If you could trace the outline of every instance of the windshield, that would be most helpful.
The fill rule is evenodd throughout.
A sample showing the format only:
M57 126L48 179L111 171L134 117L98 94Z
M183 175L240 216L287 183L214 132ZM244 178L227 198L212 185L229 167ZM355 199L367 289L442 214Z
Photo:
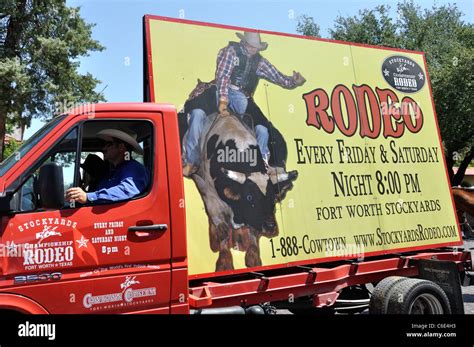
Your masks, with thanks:
M67 115L62 115L54 118L23 143L19 149L7 158L7 159L0 163L0 177L4 175L14 164L28 152L42 139L64 119Z

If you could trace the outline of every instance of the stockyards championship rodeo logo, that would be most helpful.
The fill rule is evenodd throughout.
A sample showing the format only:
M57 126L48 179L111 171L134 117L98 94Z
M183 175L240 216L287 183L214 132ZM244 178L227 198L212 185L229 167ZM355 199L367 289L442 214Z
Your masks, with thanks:
M43 218L21 221L18 225L11 227L11 234L4 237L15 241L7 241L5 246L6 250L1 249L5 252L4 263L4 272L11 272L20 271L35 272L50 269L59 269L72 267L77 262L98 264L98 256L96 251L87 238L80 232L78 222L72 219L56 217L47 217Z
M422 53L391 51L387 49L367 47L155 17L148 17L146 28L150 96L151 101L178 104L187 215L187 241L191 276L317 259L345 259L385 253L394 249L413 249L442 244L459 244L460 239L450 195L424 61Z

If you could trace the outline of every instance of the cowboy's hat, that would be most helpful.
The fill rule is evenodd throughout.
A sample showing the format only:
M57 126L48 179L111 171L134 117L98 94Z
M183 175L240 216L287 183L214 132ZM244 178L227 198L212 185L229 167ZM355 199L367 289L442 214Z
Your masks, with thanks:
M268 42L262 42L260 36L260 34L255 32L244 32L244 36L240 33L236 33L236 34L241 40L245 42L251 46L256 48L262 51L268 48Z
M118 139L130 145L137 154L143 155L143 150L139 145L136 139L136 134L129 134L123 131L115 129L105 129L100 131L99 131L96 136L101 139L106 140L104 141L109 141L112 139Z

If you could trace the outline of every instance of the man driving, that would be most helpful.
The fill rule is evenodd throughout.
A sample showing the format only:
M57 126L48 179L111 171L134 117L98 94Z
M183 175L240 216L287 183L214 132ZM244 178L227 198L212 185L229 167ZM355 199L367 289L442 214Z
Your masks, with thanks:
M92 202L119 201L126 200L143 193L146 188L148 181L148 175L144 166L137 161L131 158L131 152L134 151L143 156L143 150L139 145L134 134L129 134L123 131L115 129L106 129L97 133L97 137L105 141L103 149L104 156L104 160L108 162L111 168L107 174L101 179L97 187L96 191L86 193L82 188L77 187L71 188L66 191L66 200L82 203Z

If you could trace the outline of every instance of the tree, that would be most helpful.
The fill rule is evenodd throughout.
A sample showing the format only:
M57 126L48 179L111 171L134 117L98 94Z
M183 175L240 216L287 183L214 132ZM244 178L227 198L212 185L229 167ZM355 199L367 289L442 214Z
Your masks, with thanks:
M91 37L92 24L88 24L80 17L79 8L67 7L64 0L2 0L0 7L0 160L3 159L5 133L7 124L23 127L28 126L33 116L45 119L51 118L57 111L58 105L66 105L90 102L105 101L104 96L94 90L99 81L90 74L79 74L77 70L80 64L78 58L85 56L91 51L100 51L104 48Z
M473 116L474 104L472 97L474 93L473 79L474 63L474 30L472 26L464 27L458 35L458 39L451 51L437 67L433 69L433 91L440 130L444 141L445 153L452 185L456 186L461 184L467 168L474 158L474 120ZM469 31L470 39L463 42L464 38L459 36L464 34ZM453 167L456 162L459 166L458 172L454 175Z
M398 2L396 16L391 15L389 6L378 6L371 10L361 10L357 16L339 17L335 20L334 28L330 30L330 38L339 40L413 50L425 52L429 72L431 79L434 100L452 185L459 185L462 181L466 169L474 157L474 122L473 111L474 31L473 25L464 23L461 19L462 14L455 5L437 6L423 10L411 1ZM454 175L453 166L460 163L458 172Z
M314 18L306 15L303 15L298 18L297 29L295 30L300 33L307 36L320 37L320 27L314 22Z
M17 150L20 146L20 143L19 143L13 139L12 140L5 144L4 153L5 157L8 157L17 151Z
M406 2L398 5L400 17L400 34L404 44L402 48L425 51L429 71L431 78L436 111L444 145L446 159L449 169L451 184L455 186L460 185L464 177L466 169L474 157L474 121L472 117L473 103L472 97L473 93L473 82L474 27L461 21L462 14L455 5L442 6L423 11L411 2ZM453 167L456 162L460 164L458 172L454 174Z
M397 33L397 25L393 22L392 17L389 12L391 7L382 5L376 7L375 10L367 10L359 11L359 17L354 16L345 18L340 16L335 21L334 29L329 30L331 38L337 40L392 47L401 47L400 37Z

